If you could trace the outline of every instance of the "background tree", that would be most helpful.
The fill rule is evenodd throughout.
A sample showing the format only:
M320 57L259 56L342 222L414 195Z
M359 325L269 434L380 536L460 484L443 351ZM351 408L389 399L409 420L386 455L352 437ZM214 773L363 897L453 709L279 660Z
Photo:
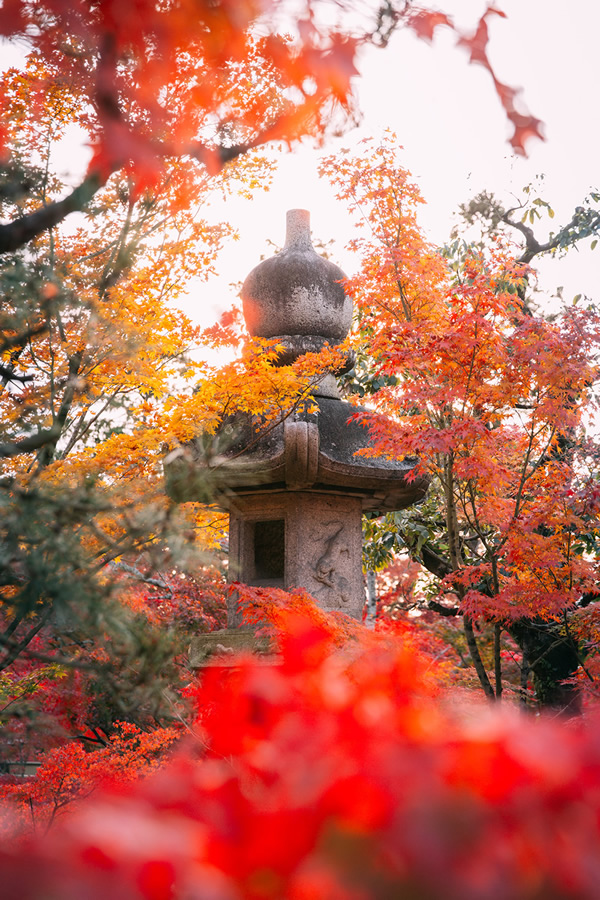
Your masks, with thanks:
M325 160L322 169L339 188L339 198L361 216L366 233L351 245L361 258L361 272L346 284L356 302L360 340L366 347L377 379L371 399L384 415L361 414L376 438L378 453L419 457L418 472L427 472L435 481L427 504L393 516L393 526L404 544L435 578L439 595L428 604L443 615L461 615L469 651L483 689L490 698L502 695L501 632L505 628L524 649L523 669L532 669L539 701L564 707L574 698L561 683L583 664L580 646L571 629L571 617L597 590L597 559L588 553L588 534L595 531L597 470L583 431L594 406L592 389L597 379L598 319L593 307L571 306L550 319L532 313L524 299L529 271L517 248L496 237L488 248L464 247L460 256L448 259L427 244L418 228L416 214L421 199L407 172L398 167L392 135L382 147L366 147L363 157ZM493 674L490 678L480 652L475 623L490 622L495 631ZM549 242L549 251L559 245L559 239Z
M132 16L114 16L111 4L21 4L1 10L5 34L27 34L28 55L23 67L6 70L0 83L0 102L3 108L0 248L2 291L0 480L2 628L0 666L6 674L5 716L21 725L39 698L47 704L56 671L61 690L74 679L73 666L87 671L87 695L72 725L78 733L84 725L110 730L111 720L129 718L143 725L163 716L165 690L179 681L171 661L181 648L178 637L131 599L137 581L150 588L160 583L182 608L193 605L169 587L166 572L177 562L185 565L187 590L204 562L197 551L222 539L224 518L190 504L176 511L164 497L161 458L193 438L202 426L213 431L225 413L237 407L271 419L292 403L311 376L273 371L269 354L252 349L214 384L193 353L203 336L174 305L187 283L207 277L229 226L208 227L200 209L213 190L249 192L268 185L269 165L251 147L275 138L322 131L335 103L347 106L354 43L331 31L329 45L319 45L324 35L308 22L302 40L246 31L264 9L250 5L235 15L225 7L167 9L150 3ZM56 172L57 144L75 129L88 136L95 150L86 175L75 188ZM170 626L185 624L181 639L188 637L190 617L172 615ZM310 70L318 84L302 86ZM210 619L197 609L199 629ZM14 755L18 747L9 739L6 752Z
M2 270L2 418L0 452L4 460L1 486L2 669L12 674L6 715L23 721L24 703L16 701L37 672L42 683L45 666L60 667L65 678L75 664L89 671L86 722L110 730L111 718L133 718L141 724L158 715L164 690L179 681L170 659L178 653L179 641L129 603L130 582L152 583L155 568L172 568L174 556L186 560L189 576L203 564L198 551L222 536L223 520L211 529L213 516L189 508L176 516L163 495L161 461L164 451L191 422L173 427L171 408L178 393L199 382L205 371L195 355L201 333L174 305L188 281L207 277L223 239L231 232L228 226L207 226L200 211L213 189L250 191L268 181L269 165L260 157L247 155L217 178L195 163L175 160L165 167L151 190L142 190L130 173L116 173L95 195L76 224L45 230L23 250L4 256ZM2 78L2 91L12 110L5 132L12 154L5 176L2 212L16 222L40 205L45 209L66 186L54 172L55 147L67 128L85 123L88 112L73 89L61 82L33 52L24 71L8 70ZM268 75L255 79L250 58L243 88L254 79L255 91L269 90ZM29 658L23 671L13 667L22 652ZM25 708L31 709L32 693L27 686ZM48 690L36 692L47 707ZM199 532L205 537L200 547L193 547ZM17 747L7 742L14 762ZM167 594L176 596L161 577ZM192 576L185 583L194 592Z

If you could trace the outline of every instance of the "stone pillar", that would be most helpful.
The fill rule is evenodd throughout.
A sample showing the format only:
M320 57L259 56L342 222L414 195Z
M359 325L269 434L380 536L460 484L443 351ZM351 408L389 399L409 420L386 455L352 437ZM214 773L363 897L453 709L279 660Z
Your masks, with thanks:
M257 586L276 587L288 590L301 586L316 598L321 608L327 611L337 610L360 619L364 602L362 558L361 498L339 494L297 491L289 492L252 494L237 498L235 509L230 510L230 579ZM237 599L233 597L229 610L228 627L240 627L240 617L236 610Z

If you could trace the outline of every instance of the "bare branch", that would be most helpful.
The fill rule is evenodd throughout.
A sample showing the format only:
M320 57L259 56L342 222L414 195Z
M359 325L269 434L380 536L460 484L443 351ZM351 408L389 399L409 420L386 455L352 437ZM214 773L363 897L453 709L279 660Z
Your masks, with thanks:
M437 613L443 617L455 617L463 614L458 607L448 607L432 599L427 604L428 608Z

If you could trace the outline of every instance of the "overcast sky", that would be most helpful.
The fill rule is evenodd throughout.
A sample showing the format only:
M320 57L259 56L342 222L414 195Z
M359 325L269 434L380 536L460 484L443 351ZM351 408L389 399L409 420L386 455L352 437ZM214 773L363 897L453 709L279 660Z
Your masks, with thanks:
M440 31L432 47L405 31L398 32L385 50L371 49L363 58L358 86L363 118L361 127L330 143L321 151L306 145L282 155L272 190L249 201L234 200L213 205L211 216L226 219L238 229L241 238L224 252L220 266L223 276L193 290L185 309L198 321L210 320L235 297L228 284L242 279L267 250L266 239L283 242L286 210L295 207L310 208L314 238L338 240L334 255L349 274L355 262L342 247L351 236L351 223L327 184L315 175L319 154L354 145L364 136L380 136L387 127L396 131L404 148L402 164L413 173L427 202L420 217L431 239L440 245L447 240L457 205L484 188L494 192L507 203L540 173L545 176L544 198L555 208L556 218L547 224L555 228L566 221L589 190L600 187L598 164L600 141L597 90L597 41L600 30L600 6L593 0L572 0L568 5L557 0L497 0L508 18L490 18L490 56L500 79L523 90L523 99L529 111L544 122L546 142L530 141L527 160L514 156L507 141L510 131L488 73L479 66L469 66L466 53L456 47L451 32ZM541 285L550 292L561 284L568 299L578 292L596 297L600 244L595 252L582 248L563 260L552 260L542 267ZM474 27L486 4L476 0L448 0L439 4L466 28Z

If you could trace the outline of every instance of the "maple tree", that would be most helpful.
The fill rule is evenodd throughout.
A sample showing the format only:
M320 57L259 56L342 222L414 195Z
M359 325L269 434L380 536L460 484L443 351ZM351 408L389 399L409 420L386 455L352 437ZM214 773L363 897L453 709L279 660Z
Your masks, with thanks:
M65 633L60 626L46 625L31 641L27 649L0 673L0 722L2 729L1 766L18 775L24 771L27 763L44 760L47 753L69 741L76 741L89 750L103 746L113 735L116 722L125 719L140 728L153 730L184 722L189 712L181 693L191 678L188 654L190 640L202 632L224 627L226 619L225 592L222 575L211 565L193 576L175 569L168 573L154 572L143 580L138 572L135 582L123 581L118 596L121 606L112 632L101 634L91 628Z
M436 598L436 585L427 570L402 548L400 554L394 553L391 562L377 574L377 628L402 626L403 639L409 638L424 656L436 663L436 675L443 701L458 707L463 703L469 703L482 689L471 660L458 605L452 606L441 605ZM523 666L522 653L517 643L507 631L503 630L500 637L500 655L502 670L503 696L525 708L533 706L536 702L529 669ZM487 671L493 671L497 652L495 627L480 619L477 624L477 645L484 666ZM392 537L393 547L399 547L400 541L390 520L376 524L377 536Z
M450 28L473 62L489 70L497 94L514 131L510 143L521 154L529 137L540 137L539 120L516 109L519 91L498 80L487 53L489 19L504 15L498 7L488 6L472 34L460 32L448 15L422 7L413 8L401 2L356 4L350 0L307 0L300 4L252 0L242 3L178 0L165 4L142 0L132 7L119 11L107 0L90 5L85 2L12 0L3 6L0 26L3 37L26 42L42 60L53 84L68 82L86 108L86 127L96 149L86 177L70 195L2 227L0 249L12 251L87 203L112 172L128 167L139 185L153 185L166 158L189 156L217 172L226 162L267 141L322 133L332 118L332 105L352 113L352 78L358 51L367 43L385 44L393 31L402 23L422 39L430 42L438 28ZM268 70L276 76L280 91L237 92L240 85L248 90L252 78ZM4 110L11 101L4 97ZM6 140L5 125L0 140ZM256 64L248 70L248 59Z
M117 723L112 736L105 736L100 748L88 753L81 743L67 743L50 751L45 757L34 778L14 778L0 776L0 798L4 805L4 820L1 825L5 833L5 839L16 833L22 834L29 831L43 835L53 826L56 820L74 804L88 797L103 784L110 784L117 780L121 783L135 781L157 770L174 744L180 737L180 731L175 727L155 729L148 733L129 723Z
M250 192L268 184L270 163L250 149L266 140L321 128L320 107L337 92L329 82L335 72L343 98L344 62L353 45L318 49L314 29L299 46L275 34L267 41L245 29L258 16L258 6L235 12L211 4L202 23L184 6L177 12L149 4L119 18L109 4L13 4L1 8L3 34L16 37L26 32L27 56L22 66L6 69L0 81L2 163L0 187L3 307L1 312L0 391L2 651L0 665L6 674L6 712L23 738L21 713L40 703L52 707L50 677L58 666L57 685L65 693L74 664L86 670L86 686L78 685L79 711L70 724L78 733L85 723L110 729L111 720L129 715L139 723L157 716L156 701L178 679L172 663L194 620L196 630L222 622L222 608L210 619L211 589L195 600L192 574L203 564L197 552L223 538L224 518L193 504L175 510L163 494L162 459L171 449L183 446L203 426L210 433L229 409L262 410L268 419L281 414L313 377L310 373L272 372L273 355L256 346L216 381L192 353L203 339L199 331L174 305L188 281L207 277L229 226L208 226L201 209L212 191ZM73 128L88 136L94 151L83 181L75 187L56 172L56 147ZM290 102L285 90L320 63L319 91L303 92L304 102ZM171 619L141 599L139 586L155 588L158 580L171 600ZM174 560L186 566L185 594L166 582ZM48 743L48 720L37 739L38 750ZM70 223L65 221L77 209L86 213Z
M200 383L207 372L192 352L201 340L200 331L173 305L188 280L209 275L221 242L232 229L207 224L200 209L212 190L251 191L268 180L269 164L250 153L216 177L190 161L177 160L164 168L151 193L124 170L98 190L76 226L43 232L27 249L3 257L1 439L3 475L0 490L2 550L2 668L8 680L6 714L15 718L35 700L51 707L44 665L60 667L62 691L74 664L87 671L86 718L79 714L72 727L81 731L83 721L110 730L111 720L129 716L139 723L158 716L155 700L179 679L172 664L192 626L196 630L222 623L222 606L210 617L218 586L198 592L193 576L204 565L198 551L222 537L224 518L195 506L174 510L163 493L162 458L170 447L190 437L201 422L216 417L227 402L225 388L219 397L193 395L187 384ZM73 86L58 80L58 74L34 51L23 70L10 69L2 75L3 95L12 108L4 134L10 142L11 160L5 171L2 212L17 222L40 204L46 208L66 187L53 170L54 147L69 126L84 123L88 113ZM245 70L240 64L240 99L271 88L268 74L255 78L256 59L250 54ZM161 585L163 607L140 602L139 584L148 589ZM166 575L175 559L186 564L185 592ZM188 411L176 402L181 394L190 402ZM48 742L37 734L38 749ZM214 390L206 377L204 393ZM169 599L172 616L163 609Z
M379 412L360 414L375 436L375 452L417 457L416 473L428 473L435 481L427 504L392 516L391 524L408 549L436 579L439 597L429 603L443 615L461 615L470 654L484 692L491 698L502 695L501 632L505 628L522 647L541 702L563 706L576 701L570 689L560 684L582 665L581 648L569 623L597 592L597 556L588 552L589 537L597 532L597 466L584 432L585 419L594 409L593 388L597 380L599 318L593 306L570 306L551 319L533 313L525 300L532 236L523 255L498 233L487 246L463 246L458 257L445 257L425 241L416 219L421 198L408 173L397 165L395 139L392 134L380 148L366 144L364 156L325 159L322 166L351 210L360 212L366 233L351 244L361 259L360 273L346 282L357 308L359 337L375 370L362 380ZM490 677L481 657L476 632L476 621L492 622L495 632L494 675ZM560 246L558 238L538 247L539 252Z
M154 566L169 566L166 542L172 516L163 493L159 451L170 431L159 410L180 384L200 376L201 366L189 356L200 333L173 305L187 279L208 273L227 228L208 226L198 210L211 187L206 176L181 163L164 172L155 194L138 194L128 173L114 177L87 207L86 219L70 230L44 232L26 251L5 256L2 271L2 438L3 474L0 502L2 510L2 670L10 669L20 656L70 669L74 662L107 674L108 695L130 696L128 715L140 714L154 672L157 695L174 679L170 658L177 653L175 636L149 627L148 618L127 602L128 581L146 581ZM13 216L48 202L65 188L52 169L54 147L66 128L86 115L74 91L65 84L38 96L52 74L34 53L23 72L10 68L2 77L3 94L10 99L13 114L8 123L13 171L28 173L26 193L3 195L3 213ZM251 189L253 176L265 170L260 160L247 158L220 180L220 188ZM33 673L14 671L21 683Z

